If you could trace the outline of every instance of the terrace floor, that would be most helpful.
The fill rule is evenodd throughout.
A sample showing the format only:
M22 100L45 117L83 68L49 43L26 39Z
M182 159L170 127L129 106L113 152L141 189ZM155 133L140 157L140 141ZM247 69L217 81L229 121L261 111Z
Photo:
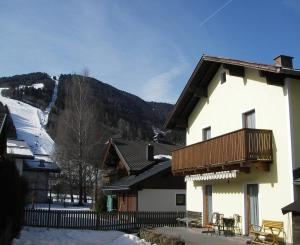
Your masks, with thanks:
M179 237L183 240L184 240L186 245L222 245L226 244L235 245L245 245L249 239L249 237L240 236L226 237L223 235L217 235L213 234L213 235L205 233L202 233L202 230L198 228L174 227L161 227L159 228L154 228L155 232L162 234L170 235L172 236Z

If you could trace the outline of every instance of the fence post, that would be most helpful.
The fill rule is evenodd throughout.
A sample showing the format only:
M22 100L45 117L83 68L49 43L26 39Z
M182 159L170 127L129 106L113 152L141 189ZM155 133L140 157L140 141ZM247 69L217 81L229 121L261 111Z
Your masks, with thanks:
M99 230L100 228L100 212L96 212L96 230Z
M47 220L47 227L49 230L50 222L50 208L48 209Z
M61 214L60 210L57 214L57 225L56 223L57 228L60 228L61 218Z

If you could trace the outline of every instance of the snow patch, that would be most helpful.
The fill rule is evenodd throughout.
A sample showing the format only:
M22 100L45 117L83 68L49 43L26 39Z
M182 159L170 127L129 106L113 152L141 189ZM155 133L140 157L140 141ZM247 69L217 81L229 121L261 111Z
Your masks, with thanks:
M42 110L41 113L39 115L40 120L42 125L45 126L48 124L49 115L54 105L57 98L58 86L58 82L59 81L55 80L54 79L55 85L51 101L48 106L44 112Z
M83 245L81 244L90 245L97 245L101 244L110 245L132 245L136 244L143 245L148 245L151 243L147 243L140 239L136 236L118 231L100 231L80 230L62 229L44 228L24 227L22 231L19 239L13 239L13 245L27 245L32 244L47 245L62 244Z
M54 146L54 142L48 134L41 123L40 117L38 116L42 114L42 111L40 109L19 101L2 96L1 92L5 89L1 87L0 92L0 100L2 103L7 105L10 111L17 133L17 138L26 141L29 146L34 154L46 154L51 155Z
M19 88L20 89L22 89L32 87L36 89L43 89L44 88L44 84L42 83L36 83L28 86L24 85L20 85Z
M55 85L51 101L45 111L43 111L37 108L22 102L2 96L2 92L5 88L0 88L0 101L8 106L17 132L17 138L26 141L29 146L34 154L44 154L51 155L54 148L54 142L45 130L45 126L47 125L49 117L51 110L54 105L57 98L58 85L58 81L53 79L55 83ZM44 83L37 83L27 87L44 88Z
M172 156L168 155L158 154L160 155L154 155L154 159L172 159Z

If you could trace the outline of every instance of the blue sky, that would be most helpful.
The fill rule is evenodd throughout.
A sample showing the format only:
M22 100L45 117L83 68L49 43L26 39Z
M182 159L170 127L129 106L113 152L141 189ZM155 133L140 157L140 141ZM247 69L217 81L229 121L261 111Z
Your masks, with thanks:
M202 54L206 54L267 63L273 63L273 58L280 53L294 56L294 66L300 69L300 0L213 0L102 0L0 0L0 76L6 76L41 71L53 74L81 72L87 67L91 76L121 89L137 95L148 101L152 100L175 103Z

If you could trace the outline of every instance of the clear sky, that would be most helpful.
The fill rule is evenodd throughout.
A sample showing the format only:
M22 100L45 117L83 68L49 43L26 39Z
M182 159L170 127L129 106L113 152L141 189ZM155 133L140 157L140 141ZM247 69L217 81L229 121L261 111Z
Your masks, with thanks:
M203 53L208 54L272 64L275 56L281 54L294 56L294 66L300 69L300 0L150 0L0 0L0 77L39 71L46 72L52 75L63 73L79 73L88 67L91 76L148 100L168 102L175 102Z

